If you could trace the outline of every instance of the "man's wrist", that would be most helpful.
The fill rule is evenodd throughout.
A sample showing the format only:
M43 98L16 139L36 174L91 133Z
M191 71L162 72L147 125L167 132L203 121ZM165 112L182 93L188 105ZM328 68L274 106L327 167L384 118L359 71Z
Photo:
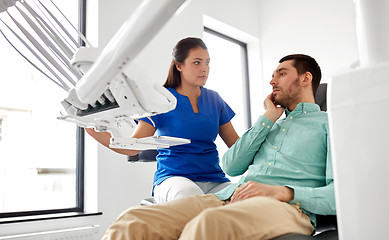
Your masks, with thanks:
M262 115L274 123L276 122L279 117L276 113L272 113L271 111L267 111Z
M285 190L285 199L286 201L284 202L288 202L293 200L294 198L294 189L286 186L284 186Z

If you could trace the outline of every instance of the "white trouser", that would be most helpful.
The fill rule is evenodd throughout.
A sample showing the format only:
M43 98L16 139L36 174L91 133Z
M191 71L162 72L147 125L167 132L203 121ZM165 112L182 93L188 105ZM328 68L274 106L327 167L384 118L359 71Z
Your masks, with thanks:
M231 184L231 182L221 182L223 183L215 182L194 182L188 178L176 176L174 177L170 177L154 187L154 198L157 203L165 202L177 199L188 196L196 195L200 195L212 193L215 193L221 190Z

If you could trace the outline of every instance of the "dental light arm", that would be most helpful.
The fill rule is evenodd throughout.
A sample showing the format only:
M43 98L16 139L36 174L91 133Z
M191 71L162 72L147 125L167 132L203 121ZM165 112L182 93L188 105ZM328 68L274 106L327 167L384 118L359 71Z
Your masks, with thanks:
M152 0L150 1L143 1L141 5L122 26L100 54L91 68L81 79L76 85L75 90L80 101L80 109L85 103L92 104L102 95L108 87L109 82L122 73L123 68L130 63L158 32L186 0ZM77 104L76 98L75 100L74 104Z
M28 52L33 54L36 64L28 60L53 81L68 92L67 96L62 102L64 112L59 119L74 122L81 127L93 127L98 131L108 131L112 135L110 147L142 150L146 149L165 148L173 145L190 143L190 140L170 137L152 137L141 139L129 138L136 126L135 120L142 117L147 117L173 110L176 105L176 99L168 90L150 80L146 71L142 71L133 61L136 57L172 16L182 7L186 0L145 0L117 32L101 52L90 46L82 47L74 41L66 31L63 26L40 0L0 0L0 14L10 16L10 22L16 26L17 31L13 31L11 24L1 20L12 36L24 45ZM20 18L31 26L35 34L30 34L31 30L25 30L11 11L15 11L23 17ZM15 41L10 41L2 30L1 32L12 45ZM32 8L36 8L35 14L31 14ZM21 54L22 51L14 46Z

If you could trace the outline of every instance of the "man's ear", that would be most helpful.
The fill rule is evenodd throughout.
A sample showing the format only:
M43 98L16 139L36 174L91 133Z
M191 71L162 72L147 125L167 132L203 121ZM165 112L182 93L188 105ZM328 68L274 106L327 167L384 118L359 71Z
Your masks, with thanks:
M311 73L309 72L305 72L303 75L302 87L303 86L307 86L311 84L312 83L312 79L313 77Z

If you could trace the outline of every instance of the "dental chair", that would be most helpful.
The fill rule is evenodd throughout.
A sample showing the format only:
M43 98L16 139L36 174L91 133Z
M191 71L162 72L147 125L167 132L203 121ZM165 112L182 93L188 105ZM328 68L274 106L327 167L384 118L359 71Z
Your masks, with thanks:
M311 239L322 240L338 240L337 220L335 215L322 216L324 215L317 215L317 226L314 235L310 236L305 235L301 234L289 234L277 237L271 240L307 240ZM149 162L156 161L156 157L158 153L157 150L144 150L137 155L128 157L128 162ZM315 97L315 101L320 107L322 111L327 111L327 103L326 99L327 93L327 83L320 84ZM140 204L144 206L155 204L154 198L150 197L142 200Z

